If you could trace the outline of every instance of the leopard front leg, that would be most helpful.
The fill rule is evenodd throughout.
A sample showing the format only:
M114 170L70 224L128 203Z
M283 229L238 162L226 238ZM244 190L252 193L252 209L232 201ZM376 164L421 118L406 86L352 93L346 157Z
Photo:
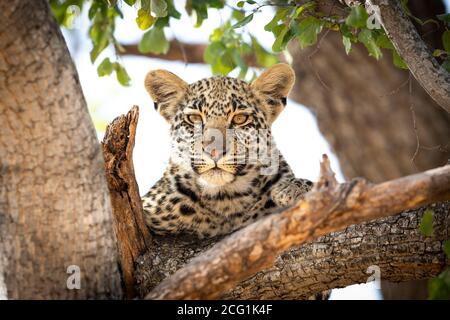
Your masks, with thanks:
M293 177L287 177L282 179L271 188L270 195L272 200L277 206L282 208L291 206L297 203L301 199L302 199L307 192L311 189L313 184L311 181L304 179L297 179Z

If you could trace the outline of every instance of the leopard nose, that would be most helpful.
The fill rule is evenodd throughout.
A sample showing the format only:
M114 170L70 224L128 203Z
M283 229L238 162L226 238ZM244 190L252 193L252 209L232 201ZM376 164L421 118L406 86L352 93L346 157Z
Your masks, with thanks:
M214 161L218 161L226 152L226 140L224 136L223 131L213 128L207 128L204 133L202 142L202 146L203 152L210 156Z
M209 144L211 145L208 145L204 146L203 151L211 157L214 161L218 161L221 157L222 158L225 152L224 153L224 148L219 147Z

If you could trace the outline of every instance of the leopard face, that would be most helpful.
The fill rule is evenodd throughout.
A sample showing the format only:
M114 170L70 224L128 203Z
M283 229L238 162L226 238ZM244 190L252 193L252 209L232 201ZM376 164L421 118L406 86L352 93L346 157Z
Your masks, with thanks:
M248 173L264 170L271 157L270 151L278 152L275 148L268 150L272 143L271 124L285 106L287 92L292 84L293 78L292 72L286 69L287 65L278 65L268 74L263 75L252 84L241 80L227 77L213 77L188 84L168 71L157 70L149 73L146 80L146 87L155 102L155 107L170 124L172 147L171 161L191 174L204 189L216 190L230 187Z

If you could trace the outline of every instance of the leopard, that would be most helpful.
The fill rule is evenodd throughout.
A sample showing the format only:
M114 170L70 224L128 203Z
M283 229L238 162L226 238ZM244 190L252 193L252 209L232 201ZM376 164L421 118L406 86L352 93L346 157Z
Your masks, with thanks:
M152 233L159 235L189 235L201 239L224 236L244 227L265 216L281 212L297 204L314 185L311 181L295 177L290 167L277 147L272 134L272 124L286 107L287 97L295 82L295 73L288 64L280 63L268 68L252 81L224 76L214 76L189 84L168 70L152 70L146 75L144 83L157 111L170 125L171 150L169 163L163 175L142 198L145 222Z

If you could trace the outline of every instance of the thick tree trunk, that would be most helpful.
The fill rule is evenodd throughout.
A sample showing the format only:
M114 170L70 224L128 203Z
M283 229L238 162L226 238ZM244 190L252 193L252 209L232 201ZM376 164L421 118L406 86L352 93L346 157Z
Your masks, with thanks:
M121 288L117 262L117 250L111 222L111 206L104 171L102 153L83 96L76 71L58 26L52 17L47 0L0 1L0 271L6 286L8 299L67 298L100 298L121 296ZM79 274L80 289L70 289L78 286L77 279Z

